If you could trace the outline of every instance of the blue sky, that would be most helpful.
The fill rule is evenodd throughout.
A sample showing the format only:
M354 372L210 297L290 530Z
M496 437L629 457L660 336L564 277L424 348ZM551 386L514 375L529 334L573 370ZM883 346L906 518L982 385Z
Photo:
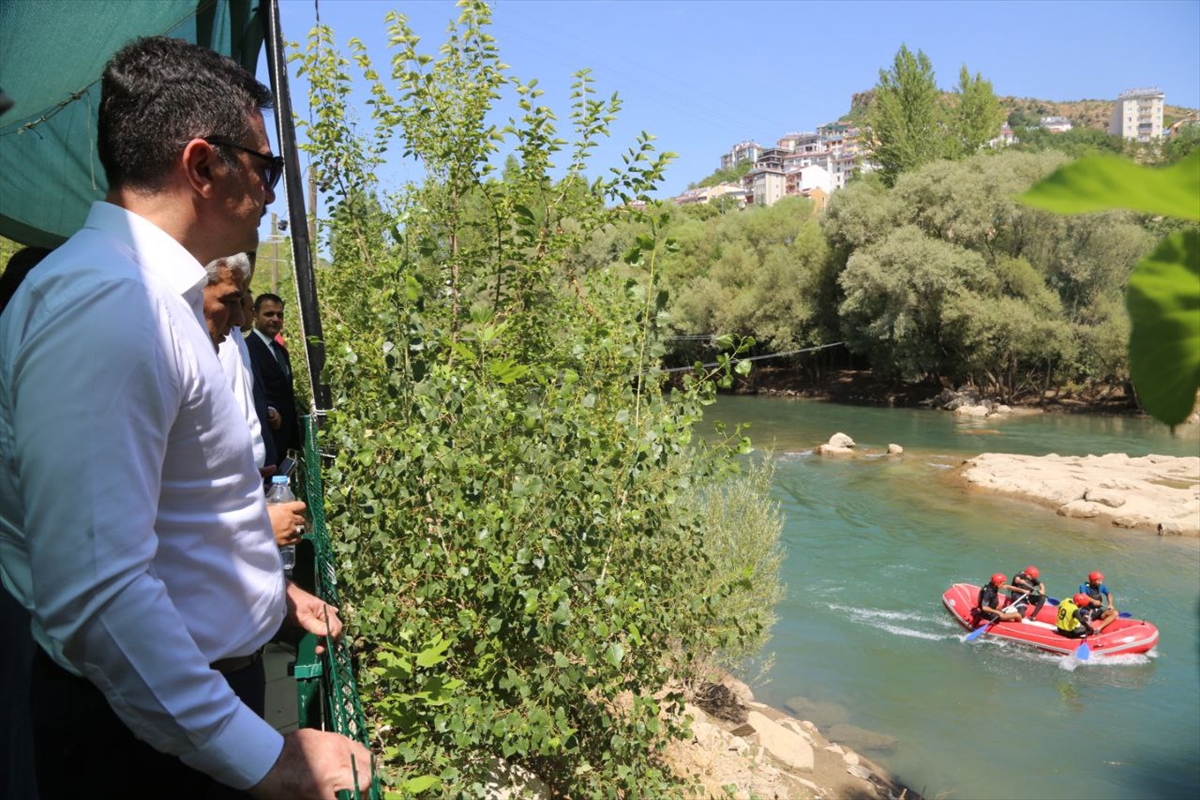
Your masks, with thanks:
M941 87L951 88L962 65L992 81L997 94L1054 100L1111 99L1129 87L1162 87L1168 104L1200 108L1200 0L1073 2L950 2L834 2L675 0L496 0L492 33L513 77L538 79L544 102L556 111L563 129L568 121L571 72L590 67L601 96L619 92L625 105L609 142L595 152L596 170L615 164L640 130L656 135L658 148L679 154L659 194L671 196L712 172L731 145L746 138L767 145L788 131L811 130L848 112L852 94L872 87L901 44L924 51L931 59ZM333 28L339 44L356 36L367 44L377 69L383 72L390 59L382 17L394 8L408 16L426 52L434 55L457 8L447 0L322 0L280 0L286 37L303 42L319 8L321 21ZM396 161L381 175L386 185L419 176L413 168ZM292 71L293 101L298 115L307 116L306 87Z

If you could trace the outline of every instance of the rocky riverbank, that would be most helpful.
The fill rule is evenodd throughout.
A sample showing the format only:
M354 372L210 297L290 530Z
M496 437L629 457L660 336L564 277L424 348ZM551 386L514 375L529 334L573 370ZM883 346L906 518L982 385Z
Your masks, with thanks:
M692 740L670 743L664 755L671 768L692 787L688 796L711 798L836 798L921 800L918 794L894 781L883 769L851 748L845 741L837 743L826 737L842 727L847 739L885 747L896 745L882 735L838 723L824 733L811 721L795 718L756 701L746 685L728 676L719 683L711 684L684 710L692 719ZM788 705L795 714L821 710L801 697Z
M1083 457L1034 456L988 453L965 462L961 475L971 488L1030 500L1054 508L1060 516L1096 519L1114 526L1152 531L1162 535L1180 535L1200 537L1200 457L1177 457L1153 455L1133 458L1123 454L1092 455Z
M1143 415L1134 398L1127 394L1124 387L1106 386L1077 391L1057 390L1026 393L1008 403L969 387L951 390L935 382L907 383L881 377L867 370L829 370L814 376L797 370L761 366L739 380L732 392L737 393L817 399L846 404L894 407L924 407L951 411L972 416L988 416L994 408L1006 405L1017 413L1047 412L1131 416ZM1200 415L1193 414L1190 422L1200 421Z

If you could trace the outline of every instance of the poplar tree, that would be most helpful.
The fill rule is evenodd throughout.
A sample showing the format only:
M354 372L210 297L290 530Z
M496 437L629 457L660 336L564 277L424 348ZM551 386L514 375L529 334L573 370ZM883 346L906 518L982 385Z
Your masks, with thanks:
M951 116L951 127L957 146L963 155L972 155L989 141L998 135L1001 124L1005 118L990 81L984 79L979 72L972 77L965 64L961 68L956 94L956 103Z
M874 141L872 160L879 164L884 181L891 186L900 173L914 169L946 155L947 149L945 116L931 61L921 50L914 54L903 44L897 53L891 70L880 70L880 79L875 88L875 101L868 113L868 122Z

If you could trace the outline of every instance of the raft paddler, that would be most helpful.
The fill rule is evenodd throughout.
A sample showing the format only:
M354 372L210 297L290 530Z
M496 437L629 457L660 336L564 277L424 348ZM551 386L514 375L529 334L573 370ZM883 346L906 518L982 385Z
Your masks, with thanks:
M1034 620L1047 601L1044 584L1040 580L1040 572L1036 566L1031 565L1012 576L1011 585L1016 588L1010 594L1010 604L1014 606L1026 616ZM1025 614L1026 608L1032 608L1031 613Z
M1080 638L1091 635L1097 631L1091 626L1085 609L1090 603L1090 598L1085 593L1077 593L1074 597L1065 599L1059 604L1056 619L1056 627L1059 634L1072 638Z
M1104 575L1098 571L1093 571L1088 576L1086 581L1080 585L1079 592L1088 598L1088 603L1085 609L1091 621L1098 621L1096 628L1097 632L1101 631L1119 617L1119 613L1115 606L1112 594L1104 582Z
M1006 581L1006 576L1001 573L996 573L991 576L990 581L981 588L978 595L978 607L977 612L978 618L994 622L1008 621L1019 622L1022 618L1022 613L1017 610L1008 610L1002 607L1001 592L1006 591L1015 591L1018 587L1011 586Z

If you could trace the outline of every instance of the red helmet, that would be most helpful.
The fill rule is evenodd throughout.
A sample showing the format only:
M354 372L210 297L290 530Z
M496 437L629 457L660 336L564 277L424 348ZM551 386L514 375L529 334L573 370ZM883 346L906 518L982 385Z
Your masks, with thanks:
M1102 583L1104 580L1104 576L1101 572L1097 571L1092 571L1088 576L1088 581L1095 583Z
M1006 582L1007 576L1001 573L996 573L991 576L991 583L998 587Z
M1036 580L1040 578L1040 572L1037 567L1031 565L1026 567L1024 571L1030 577Z
M1092 603L1092 599L1085 593L1078 593L1072 598L1075 605L1082 608L1089 607Z

